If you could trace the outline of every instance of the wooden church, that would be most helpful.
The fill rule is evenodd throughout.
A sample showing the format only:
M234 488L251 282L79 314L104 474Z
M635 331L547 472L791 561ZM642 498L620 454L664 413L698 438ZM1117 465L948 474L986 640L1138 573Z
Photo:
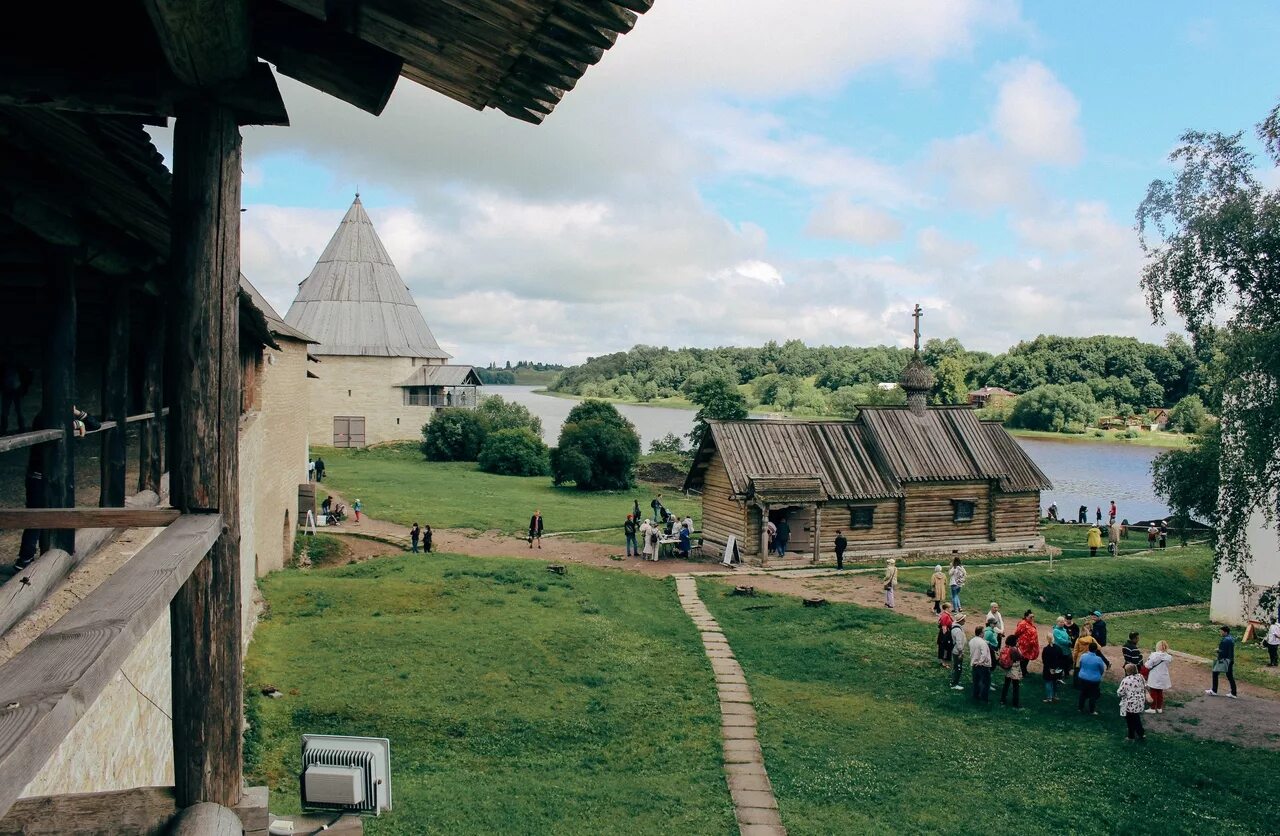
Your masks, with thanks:
M447 364L451 356L440 347L379 237L358 195L308 277L300 283L299 291L284 319L319 342L310 351L321 361L309 388L309 435L312 445L359 448L382 442L420 438L422 429L438 408L476 406L479 381L473 367Z
M770 561L765 522L786 523L790 531L786 559L804 558L814 562L833 553L837 531L845 534L850 559L903 555L1042 550L1045 543L1038 530L1041 491L1053 487L1045 475L999 423L979 420L971 406L928 407L925 401L934 377L919 358L919 332L917 323L916 353L900 379L909 403L904 407L864 407L853 421L758 420L711 421L686 479L685 490L701 493L704 543L719 555L732 537L741 558L760 566Z

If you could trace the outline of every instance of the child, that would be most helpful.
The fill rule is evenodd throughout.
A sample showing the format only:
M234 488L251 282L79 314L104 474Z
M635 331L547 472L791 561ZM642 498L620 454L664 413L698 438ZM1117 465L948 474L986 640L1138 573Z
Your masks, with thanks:
M1125 664L1124 669L1126 675L1122 680L1117 690L1120 701L1120 708L1127 725L1127 740L1145 740L1145 733L1142 722L1142 716L1146 708L1146 683L1134 664Z
M356 524L359 524L361 520L362 503L360 499L356 498L353 504L354 517Z

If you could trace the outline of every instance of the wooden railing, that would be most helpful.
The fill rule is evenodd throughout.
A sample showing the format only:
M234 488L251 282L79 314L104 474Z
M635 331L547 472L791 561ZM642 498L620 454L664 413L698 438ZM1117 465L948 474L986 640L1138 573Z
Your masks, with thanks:
M220 514L185 514L178 518L58 621L0 669L0 818L5 814L113 678L144 635L167 608L189 576L213 546L223 528Z

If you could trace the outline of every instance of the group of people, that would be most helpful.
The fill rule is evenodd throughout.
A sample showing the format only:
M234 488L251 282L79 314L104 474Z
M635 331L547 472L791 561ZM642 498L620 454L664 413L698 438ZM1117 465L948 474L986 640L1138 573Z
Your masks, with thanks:
M1077 709L1081 714L1097 715L1103 679L1112 662L1102 653L1108 642L1107 626L1101 611L1094 610L1086 624L1077 624L1071 612L1057 618L1049 638L1041 648L1034 612L1029 609L1009 632L997 602L992 602L982 624L966 626L966 615L948 601L938 605L937 655L942 666L950 670L950 688L959 691L966 655L970 671L973 700L986 705L995 686L991 678L996 668L1003 671L999 703L1020 709L1020 690L1030 662L1041 659L1045 703L1058 703L1061 689L1068 681L1077 691ZM1123 675L1117 688L1121 714L1126 722L1127 740L1145 740L1143 714L1163 714L1166 693L1172 686L1172 655L1167 641L1159 641L1148 654L1141 649L1139 632L1130 632L1122 650ZM1204 693L1218 696L1220 676L1225 676L1230 689L1226 696L1234 700L1238 695L1234 675L1234 640L1229 626L1223 625L1217 655L1212 668L1212 686ZM1274 622L1266 640L1280 649L1280 624Z
M936 565L927 594L933 602L934 614L940 614L943 610L944 605L948 600L949 589L949 606L951 611L958 613L962 610L960 594L967 580L967 572L960 557L955 556L948 571L944 572L942 564Z
M660 494L651 501L654 518L641 517L638 500L634 501L632 512L628 514L623 526L626 543L626 556L658 561L663 538L675 538L677 556L684 558L690 557L694 527L692 518L687 515L682 519L664 508Z
M428 553L432 551L433 532L430 525L420 526L418 522L415 522L409 532L412 553L419 553L419 542L421 542L423 552Z
M308 481L322 482L325 474L325 464L322 458L317 457L316 459L308 461Z

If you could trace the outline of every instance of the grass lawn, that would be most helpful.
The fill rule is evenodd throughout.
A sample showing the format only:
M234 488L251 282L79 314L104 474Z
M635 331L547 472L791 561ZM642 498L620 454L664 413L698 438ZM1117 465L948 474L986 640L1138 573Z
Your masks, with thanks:
M566 576L551 575L537 562L435 555L396 557L326 570L277 572L261 581L270 612L257 629L246 667L251 722L245 755L254 780L273 787L272 810L296 813L301 733L341 733L391 738L394 812L365 822L370 834L481 833L724 833L737 833L720 763L719 717L713 678L694 627L678 606L672 582L576 567ZM286 692L280 700L259 696L267 684Z
M1067 442L1108 443L1166 448L1183 448L1191 446L1196 438L1187 434L1158 431L1154 432L1139 430L1136 438L1123 438L1123 431L1109 430L1102 431L1091 428L1088 432L1081 434L1008 428L1013 436ZM1094 434L1101 431L1101 437Z
M610 527L616 528L615 540L622 545L621 525L637 499L644 514L650 512L650 500L661 491L666 508L682 517L687 513L700 520L699 503L669 489L643 484L630 491L585 492L572 487L554 487L549 477L500 476L480 471L474 463L458 462L441 463L424 461L413 444L349 450L328 448L312 451L326 460L326 484L343 495L349 504L358 496L369 516L409 526L415 521L441 528L498 529L506 534L526 532L532 511L541 508L547 532L580 531Z
M1025 711L973 707L965 692L949 691L934 657L934 626L880 611L839 604L809 609L788 596L730 597L724 583L700 581L701 594L723 628L748 678L757 707L760 739L784 823L792 835L842 833L1274 833L1271 788L1262 777L1274 771L1276 754L1164 733L1137 747L1126 744L1113 687L1104 688L1099 717L1080 717L1072 704L1042 705L1039 676L1030 675L1023 692Z
M971 567L960 597L967 610L984 613L991 601L999 601L1006 618L1018 619L1026 609L1035 610L1039 623L1046 624L1063 612L1071 612L1079 618L1095 609L1110 612L1199 603L1208 601L1212 582L1212 556L1207 545L1167 551L1153 556L1104 557L1057 561L1051 573L1046 563L1011 566ZM900 578L904 588L924 594L929 585L931 569L913 568L901 571ZM1110 637L1121 644L1116 626L1109 626Z

